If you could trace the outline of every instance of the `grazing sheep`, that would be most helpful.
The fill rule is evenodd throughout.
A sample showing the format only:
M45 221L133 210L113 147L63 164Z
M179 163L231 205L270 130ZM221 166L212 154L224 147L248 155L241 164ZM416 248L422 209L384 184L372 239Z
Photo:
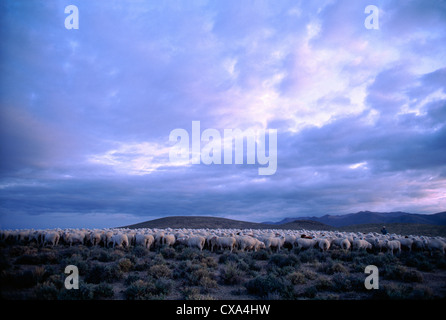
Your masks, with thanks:
M71 246L74 244L84 244L85 236L83 233L71 232L67 232L63 234L62 239L63 239L65 243L67 243Z
M256 252L257 250L261 249L265 249L266 247L264 243L264 242L261 241L257 239L255 239L254 251Z
M155 235L155 242L157 245L161 245L163 241L164 235L165 234L164 231L158 231Z
M371 250L372 248L372 246L368 241L360 239L356 239L358 240L354 240L352 244L352 249L359 250L367 250L367 249Z
M351 247L351 242L346 238L342 240L341 243L341 248L344 250L349 250Z
M139 246L137 245L143 246L149 249L151 249L150 248L154 242L154 238L152 235L146 234L136 234L135 237L135 246Z
M50 243L53 247L58 244L59 240L60 240L60 236L58 232L48 232L44 234L44 239L42 245L43 246L45 246L45 244Z
M256 242L254 238L250 236L240 236L236 238L238 247L238 249L242 251L248 250L254 250L255 248Z
M197 237L191 237L187 239L187 243L188 247L195 247L199 249L202 251L204 247L206 240L204 237L200 236L195 236Z
M296 241L296 245L300 250L304 249L308 249L313 248L317 245L317 241L315 239L303 238L297 238Z
M129 247L129 243L127 235L119 233L112 236L111 239L113 245L113 249L115 246L122 247Z
M214 248L217 247L218 249L218 245L217 241L218 237L214 235L213 235L208 238L207 239L210 251L213 252Z
M412 246L412 250L417 251L423 251L425 249L425 245L423 241L420 239L414 239L413 245Z
M398 241L399 241L401 245L401 249L404 249L409 251L410 252L412 250L412 246L414 241L411 239L407 237L403 238L399 238Z
M175 244L176 240L175 236L172 234L168 234L163 237L162 242L163 244L169 246L173 246Z
M434 251L440 251L443 255L445 254L446 244L446 243L439 239L430 239L426 241L426 246L430 253L432 255Z
M90 243L94 246L99 245L100 241L101 243L102 233L100 232L91 232L90 237Z
M225 248L229 248L231 253L236 245L236 239L233 237L216 237L216 240L217 246L220 250L224 250Z
M294 247L295 242L296 240L296 236L292 235L286 235L285 237L283 246L286 247L293 249Z
M393 256L394 250L398 250L398 253L401 253L401 243L397 240L385 240L385 241L387 248L391 253Z
M323 251L327 251L330 247L330 241L329 241L326 239L321 239L318 241L318 245L322 252Z
M382 250L387 248L385 240L382 240L377 238L373 241L372 245L375 250L379 252L383 251Z
M279 251L284 242L285 239L281 237L269 237L264 240L265 246L267 248L271 248L272 251L273 247L276 251Z

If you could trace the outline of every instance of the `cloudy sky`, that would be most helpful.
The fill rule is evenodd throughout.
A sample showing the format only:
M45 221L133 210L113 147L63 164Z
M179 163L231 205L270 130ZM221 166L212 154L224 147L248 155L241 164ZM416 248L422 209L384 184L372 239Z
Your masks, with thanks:
M401 211L430 214L446 209L446 2L435 0L368 1L227 0L223 1L3 0L0 4L0 228L91 227L119 226L172 215L198 215L223 217L249 221L277 221L285 217L350 213L362 210L379 211ZM198 164L169 162L169 153L174 143L168 140L171 130L181 128L191 133L192 121L200 121L201 129L277 130L277 171L271 175L259 175L260 164ZM79 29L65 29L65 6L75 4L79 11ZM364 8L371 3L378 8L379 29L366 29Z

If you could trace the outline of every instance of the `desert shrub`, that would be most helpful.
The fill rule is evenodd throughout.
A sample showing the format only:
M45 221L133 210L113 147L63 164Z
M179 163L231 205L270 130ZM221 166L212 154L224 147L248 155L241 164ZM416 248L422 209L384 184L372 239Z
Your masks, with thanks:
M79 285L79 289L73 289L69 290L65 289L60 290L57 299L64 300L93 300L94 298L94 290L93 292L94 285L80 282Z
M315 287L320 291L329 290L333 289L332 288L332 282L330 278L325 276L320 276L316 281Z
M162 277L167 278L171 277L172 273L172 271L167 265L163 264L156 264L158 265L153 265L149 268L148 273L148 275L153 277L157 279Z
M391 280L395 280L409 282L423 282L423 278L421 273L419 271L413 270L409 270L407 267L399 265L389 265L384 267L384 269L382 273L385 278Z
M307 287L302 294L302 296L308 298L312 299L315 298L318 292L318 290L313 286L309 287Z
M0 270L6 270L11 268L12 266L10 259L8 259L1 251L0 253Z
M292 299L294 296L294 291L292 283L288 280L284 278L278 277L271 275L267 275L265 276L259 276L245 283L245 286L249 294L250 294L265 298L269 294L275 293L279 295L284 299Z
M86 275L85 280L87 283L98 284L102 282L114 282L121 279L123 276L119 266L115 262L115 264L105 266L100 264L94 265Z
M154 283L152 282L146 282L142 280L138 280L129 285L127 289L125 290L124 295L127 300L145 300L154 298L152 293L155 289Z
M174 282L172 280L164 278L160 278L155 280L155 289L154 293L157 295L168 295L171 291L174 286Z
M337 292L344 292L353 291L356 293L366 290L364 286L364 278L360 276L350 275L343 273L335 273L331 279L331 285L330 290Z
M392 299L403 300L401 299L410 300L417 300L424 299L422 300L433 299L438 298L430 287L422 285L417 285L415 286L402 284L390 283L380 286L379 290L373 290L373 294L372 298L377 299Z
M216 300L213 297L207 294L203 294L201 293L199 288L193 287L186 287L181 290L182 295L184 300Z
M127 286L140 279L141 278L137 275L133 274L129 274L125 280L124 279L124 284L127 285Z
M319 272L323 272L329 275L332 275L336 273L349 273L349 271L347 267L346 267L342 264L337 262L333 262L331 259L330 261L320 265L318 269Z
M181 261L188 260L190 261L195 259L197 256L199 251L197 250L199 249L185 247L177 256L176 254L176 259Z
M310 280L314 280L318 278L318 274L315 272L311 270L306 269L303 271L302 272L306 278Z
M59 259L58 255L54 252L47 252L40 254L41 265L42 264L57 264L59 263Z
M41 258L39 255L35 254L26 254L19 257L15 260L15 264L26 265L40 265L41 263Z
M411 290L406 286L404 286L400 284L393 283L389 283L389 284L380 285L379 289L375 290L373 290L373 298L376 299L407 299Z
M45 273L45 268L42 266L37 266L32 269L20 271L2 271L0 278L0 282L1 286L11 286L17 288L30 288L41 282L43 282Z
M25 255L36 255L37 253L37 248L35 248L28 246L24 246L14 245L9 247L8 254L11 257L19 257Z
M171 280L163 278L155 279L152 278L147 281L137 280L128 286L124 293L125 298L128 300L138 300L159 299L164 296L169 294L173 286L173 282Z
M90 270L90 263L85 260L81 255L77 254L73 254L72 256L64 259L59 263L64 266L70 265L74 265L78 268L80 276L81 275L88 274Z
M219 265L218 264L217 260L213 257L209 256L210 257L203 257L205 258L201 259L201 263L206 267L211 268L215 268Z
M304 284L307 282L307 278L304 274L304 273L297 271L295 271L291 273L287 276L287 278L290 282L295 285L300 284Z
M409 299L419 300L423 300L434 299L438 298L430 287L426 286L416 285L418 286L413 287L413 289L409 296Z
M107 298L113 298L114 295L113 286L109 284L105 283L100 283L92 288L93 293L93 297L94 299Z
M259 250L261 251L254 252L251 254L252 258L256 260L268 260L269 256L270 255L268 251L264 250Z
M311 249L303 250L299 251L296 247L297 256L299 259L301 263L321 262L325 262L329 256L325 253L313 248Z
M135 246L132 251L132 254L136 257L141 258L145 256L150 252L149 249L142 246Z
M220 269L220 278L222 283L228 285L234 285L242 283L244 279L245 273L237 268L237 264L233 262L228 262L230 263L225 264L223 268Z
M98 261L103 262L110 262L114 261L114 256L112 256L111 252L110 252L107 250L101 250L97 258Z
M135 271L144 271L148 269L150 265L150 264L147 263L143 261L141 262L139 262L134 265L132 269Z
M226 252L222 254L221 254L218 261L220 264L224 264L231 261L233 262L237 262L239 261L239 257L237 254L233 253L230 253Z
M200 286L206 290L218 287L217 283L215 279L216 278L214 274L210 272L207 269L200 266L199 268L194 268L187 278L189 282L190 285L195 285Z
M128 272L132 269L133 265L133 264L130 259L126 258L123 258L118 261L118 264L120 271L124 272Z
M41 284L37 284L37 285L34 290L35 299L42 300L56 300L59 294L59 290L54 283L48 281Z
M175 258L177 254L175 249L171 247L165 247L160 250L160 254L166 259L171 259Z
M272 255L269 259L269 264L274 265L280 268L287 266L294 266L298 264L299 264L299 260L297 256L291 253L289 254L283 254L277 253Z

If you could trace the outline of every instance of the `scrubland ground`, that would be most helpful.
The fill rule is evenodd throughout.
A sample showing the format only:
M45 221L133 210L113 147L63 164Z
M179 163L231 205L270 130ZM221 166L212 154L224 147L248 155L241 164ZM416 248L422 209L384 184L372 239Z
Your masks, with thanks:
M335 248L323 253L316 249L301 251L294 249L283 249L278 252L263 250L256 252L201 251L181 246L157 248L149 250L143 247L115 248L72 246L40 247L34 244L26 245L0 244L0 298L13 300L98 299L130 300L137 299L195 300L308 299L440 299L446 298L446 258L439 253L430 254L426 252L404 252L394 255L387 253L371 253L364 251L345 252ZM376 265L379 271L379 290L367 290L363 283L367 276L364 272L366 265ZM79 289L66 290L64 283L67 276L64 272L66 265L76 265L79 271Z

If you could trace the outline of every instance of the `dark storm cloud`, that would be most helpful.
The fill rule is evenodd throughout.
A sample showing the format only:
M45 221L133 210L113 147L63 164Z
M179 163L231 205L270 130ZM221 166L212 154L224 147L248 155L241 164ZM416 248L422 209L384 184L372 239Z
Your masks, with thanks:
M1 227L80 225L80 221L91 226L110 226L170 215L211 215L258 221L275 220L288 216L346 213L361 210L402 210L425 213L440 211L446 204L444 196L446 135L445 48L446 23L444 3L437 1L378 1L380 30L366 30L364 25L366 1L227 1L221 2L79 1L80 30L66 30L64 8L70 1L5 1L0 5L0 35L2 39L0 89L0 223ZM202 128L226 129L269 128L278 130L278 168L273 176L258 176L258 165L175 165L169 162L169 132L181 127L190 133L192 120L201 121Z

